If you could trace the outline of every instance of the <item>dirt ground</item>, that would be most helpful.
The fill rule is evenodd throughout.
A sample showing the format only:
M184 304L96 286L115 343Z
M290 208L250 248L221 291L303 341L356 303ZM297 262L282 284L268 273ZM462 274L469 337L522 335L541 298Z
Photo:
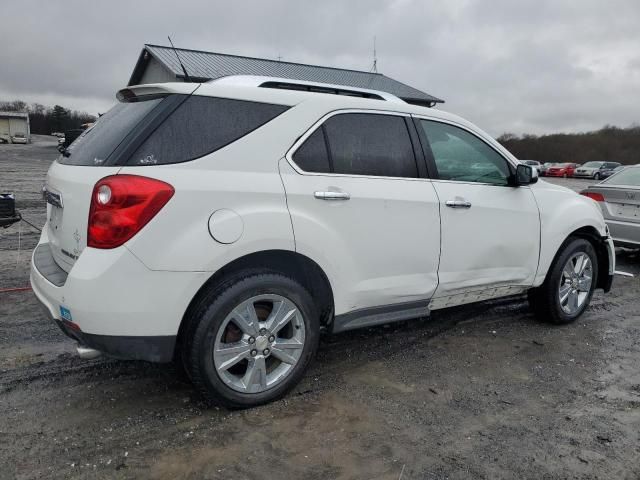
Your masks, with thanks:
M283 400L250 411L232 411L207 406L170 366L103 359L84 361L74 356L74 344L44 317L32 292L0 293L0 478L124 478L289 479L574 478L640 478L640 278L617 277L611 294L596 293L589 311L575 324L559 328L535 322L522 296L436 313L430 318L323 338L317 359L300 385ZM0 145L0 191L15 191L23 216L37 225L44 224L44 206L39 194L48 165L56 156L54 137L37 137L33 145ZM29 254L37 242L37 232L24 224L0 231L0 289L28 286ZM619 269L640 275L640 255L625 251L618 253ZM581 180L554 180L579 189L589 184Z

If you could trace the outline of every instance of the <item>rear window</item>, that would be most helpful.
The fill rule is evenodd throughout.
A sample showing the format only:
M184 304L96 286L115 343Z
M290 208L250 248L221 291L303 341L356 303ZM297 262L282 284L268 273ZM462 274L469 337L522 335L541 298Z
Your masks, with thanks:
M191 96L180 105L140 146L129 159L128 165L151 165L177 163L192 160L213 152L241 138L286 111L289 107L280 105L211 97Z
M99 118L93 126L81 134L67 149L68 156L63 155L59 157L58 162L62 164L84 166L101 166L129 132L135 128L141 120L163 100L157 97L149 100L127 103L119 103Z
M636 186L640 187L640 167L627 167L610 177L601 183L607 183L615 185Z

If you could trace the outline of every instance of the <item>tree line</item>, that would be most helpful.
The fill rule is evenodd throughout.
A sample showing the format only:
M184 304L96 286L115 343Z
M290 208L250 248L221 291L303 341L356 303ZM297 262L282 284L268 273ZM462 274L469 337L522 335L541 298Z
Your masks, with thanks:
M640 125L634 125L624 128L607 125L600 130L582 133L568 134L553 134L538 136L525 134L521 136L508 133L501 135L497 140L515 156L522 160L537 160L541 162L563 162L584 163L590 161L608 161L619 162L626 165L633 164L640 164Z
M37 103L28 104L20 100L13 101L0 101L0 111L21 112L27 112L29 116L30 128L31 133L36 134L48 135L54 132L64 132L67 130L80 128L82 124L95 122L96 117L85 112L73 111L62 106L58 105L50 107Z

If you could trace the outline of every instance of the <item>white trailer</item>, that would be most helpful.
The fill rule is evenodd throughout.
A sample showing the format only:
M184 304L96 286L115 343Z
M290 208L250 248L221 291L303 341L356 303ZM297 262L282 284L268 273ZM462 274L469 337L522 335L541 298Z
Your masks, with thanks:
M30 142L30 130L29 117L27 112L0 112L0 141L3 141L7 143L23 143L25 138L27 143Z

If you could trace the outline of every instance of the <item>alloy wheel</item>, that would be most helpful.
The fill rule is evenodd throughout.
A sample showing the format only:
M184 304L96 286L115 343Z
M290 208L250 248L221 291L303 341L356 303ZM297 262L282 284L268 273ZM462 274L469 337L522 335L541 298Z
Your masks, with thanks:
M272 294L265 294L252 297L233 308L222 323L215 337L213 349L214 366L218 375L230 388L243 393L259 393L279 385L291 372L302 356L305 342L305 323L300 309L290 300L280 295Z
M578 252L569 258L562 271L558 291L558 296L562 310L567 314L573 315L579 311L586 301L589 296L593 279L593 268L591 260L587 254L583 252Z

